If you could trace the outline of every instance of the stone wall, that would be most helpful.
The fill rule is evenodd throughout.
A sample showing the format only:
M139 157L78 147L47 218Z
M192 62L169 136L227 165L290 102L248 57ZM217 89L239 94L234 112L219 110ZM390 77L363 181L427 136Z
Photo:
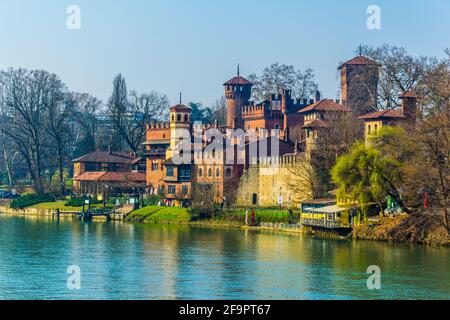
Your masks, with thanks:
M240 180L237 195L236 205L241 206L249 206L253 205L253 200L256 196L256 205L264 207L275 207L279 205L278 200L281 196L283 202L282 207L298 208L301 201L311 198L311 190L308 177L310 176L310 166L303 155L286 155L281 157L276 157L260 158L258 163L253 163L244 173Z

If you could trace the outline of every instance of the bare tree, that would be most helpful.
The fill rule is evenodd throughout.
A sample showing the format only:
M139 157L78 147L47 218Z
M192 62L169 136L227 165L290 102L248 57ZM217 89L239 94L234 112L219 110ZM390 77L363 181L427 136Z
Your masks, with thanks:
M216 100L215 105L213 109L213 116L214 118L217 122L219 126L224 126L226 125L226 121L227 109L225 96L222 95L219 99Z
M109 117L110 117L114 134L111 142L113 150L119 151L123 151L123 145L122 140L128 136L128 132L126 130L126 124L128 101L128 95L127 91L126 82L122 75L118 74L113 81L113 90L107 104Z
M400 106L399 96L408 91L413 89L420 92L422 89L427 74L434 69L437 63L437 59L430 57L414 57L408 53L404 47L384 45L379 47L361 46L358 50L363 55L380 63L381 68L378 88L377 103L377 109L381 110L386 109L391 109Z
M77 151L77 155L85 154L94 151L98 148L98 140L97 142L99 116L102 109L102 101L87 93L71 93L69 96L69 100L73 105L73 119L81 129L76 135L76 140L80 141L79 146L76 146ZM81 135L81 137L77 136Z
M141 145L145 138L146 126L150 121L158 121L162 119L166 116L169 105L168 99L166 95L162 95L154 91L147 93L139 94L133 90L128 97L125 80L120 73L114 80L113 85L113 92L108 103L108 113L112 123L115 134L113 145L118 151L124 148L122 141L125 142L126 146L134 152L136 152L141 149Z
M338 112L336 113L330 113L326 115L326 119L329 124L327 128L320 128L316 139L316 147L311 153L311 166L315 175L314 179L315 191L316 195L323 196L328 191L334 188L331 177L331 170L336 163L338 157L348 152L352 146L361 136L361 123L356 121L352 113L346 112Z
M261 100L268 99L272 93L281 93L283 89L291 89L295 98L309 98L314 94L318 87L314 80L314 73L312 69L308 69L303 72L300 70L296 70L294 66L275 63L270 66L265 68L261 76L253 74L248 77L249 79L254 85L252 94L255 100Z
M11 69L0 72L0 83L2 87L2 94L6 109L6 116L9 121L3 124L1 130L6 135L12 140L26 162L35 187L36 192L41 194L45 192L44 186L42 178L43 174L43 158L45 154L45 148L48 141L48 136L45 125L47 120L46 106L52 105L59 94L60 80L56 75L40 70L29 71L25 69Z
M67 158L67 153L69 142L71 139L71 129L68 122L73 110L73 105L67 98L67 90L64 84L59 79L55 79L47 88L46 92L47 98L43 100L43 105L47 114L45 124L45 129L47 133L51 138L53 142L50 146L51 149L56 149L56 156L59 179L59 194L63 196L65 192L64 169L67 167L65 162Z

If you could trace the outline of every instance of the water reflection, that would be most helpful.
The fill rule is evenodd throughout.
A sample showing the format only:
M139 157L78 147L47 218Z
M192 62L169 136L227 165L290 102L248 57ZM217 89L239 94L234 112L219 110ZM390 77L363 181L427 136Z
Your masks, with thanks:
M80 222L45 219L0 216L0 298L29 299L225 299L368 299L376 298L389 299L437 298L449 299L450 279L448 274L450 259L448 249L361 241L357 242L324 240L293 234L167 225L139 225L110 222L85 224ZM366 270L369 265L379 265L382 273L382 291L369 291L366 286L367 277ZM79 265L81 269L81 291L71 291L66 288L67 275L66 270L69 265Z

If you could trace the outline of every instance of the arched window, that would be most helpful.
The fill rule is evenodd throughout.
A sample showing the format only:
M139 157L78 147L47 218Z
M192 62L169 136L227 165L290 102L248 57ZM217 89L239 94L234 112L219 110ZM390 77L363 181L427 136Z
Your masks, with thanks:
M180 122L181 120L181 114L177 114L177 121Z
M175 118L173 113L171 118L172 122L175 121Z
M370 135L371 131L371 125L368 125L368 132Z
M203 172L202 168L199 168L198 174L200 178L201 177L203 176Z
M208 170L208 177L212 177L212 170L210 167Z
M220 170L218 167L216 170L216 177L220 177Z
M377 132L378 130L378 126L376 123L374 126L374 132Z
M188 116L186 113L184 116L184 121L187 122L188 122Z
M231 168L227 168L226 171L226 177L231 177L232 175L232 169Z

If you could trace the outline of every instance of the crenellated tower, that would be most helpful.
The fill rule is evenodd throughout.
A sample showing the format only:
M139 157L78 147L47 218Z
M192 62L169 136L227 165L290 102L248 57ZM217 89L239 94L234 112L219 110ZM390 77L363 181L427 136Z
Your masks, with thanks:
M240 75L239 67L238 65L237 74L238 75L223 84L225 88L225 93L227 108L227 127L235 129L236 128L243 128L242 113L242 108L247 105L251 97L252 83L241 76Z

